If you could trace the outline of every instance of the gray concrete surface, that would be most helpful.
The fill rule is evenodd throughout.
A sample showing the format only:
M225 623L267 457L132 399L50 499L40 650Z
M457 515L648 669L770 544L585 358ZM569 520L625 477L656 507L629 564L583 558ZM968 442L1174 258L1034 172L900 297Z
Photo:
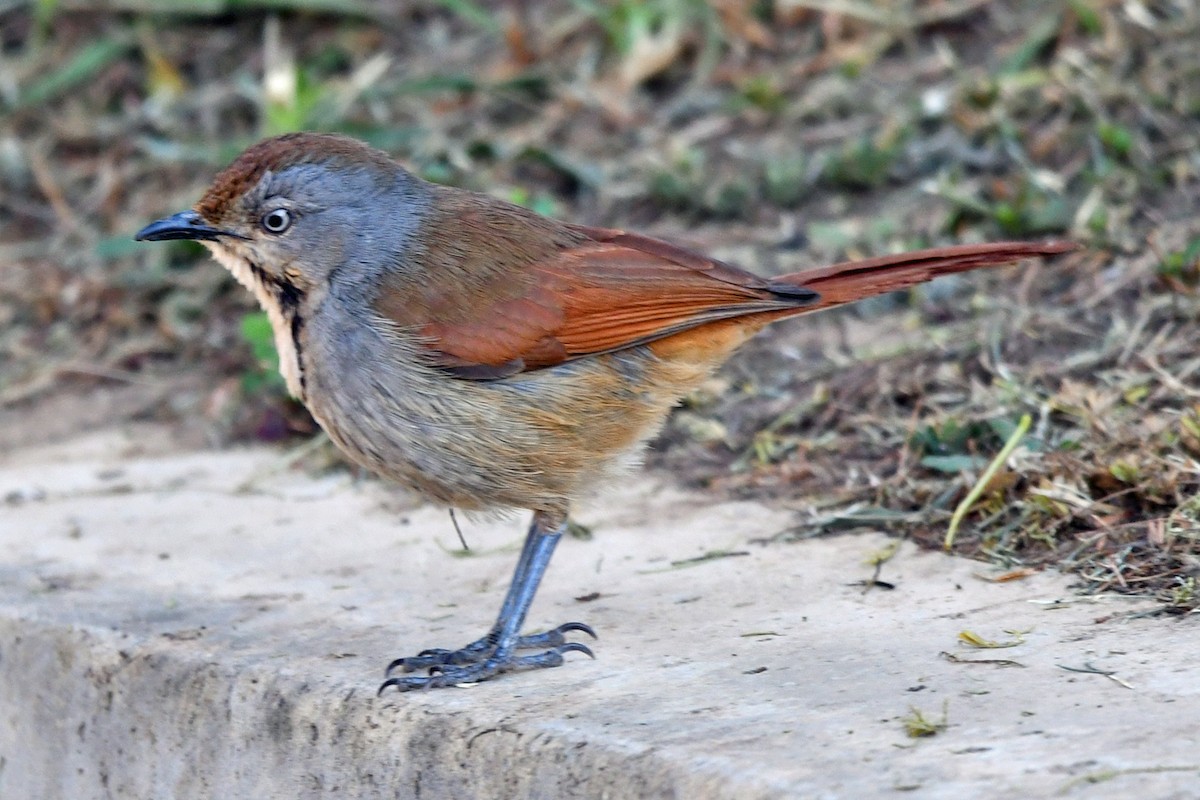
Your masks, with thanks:
M998 585L981 579L986 566L903 547L882 573L897 588L866 593L856 583L872 574L866 559L888 542L876 533L767 546L748 543L795 523L796 515L750 503L716 504L637 475L579 515L596 536L562 544L531 616L535 627L581 618L598 627L597 661L575 655L565 667L455 690L375 697L385 662L428 646L458 646L482 632L495 613L522 534L523 520L466 523L473 555L461 558L445 512L416 505L378 484L281 470L275 450L173 453L162 432L146 427L0 456L0 798L633 798L1094 797L1189 798L1200 796L1200 619L1148 619L1130 615L1147 604L1118 598L1078 598L1053 574ZM913 707L948 725L934 737L910 739L902 723ZM973 651L956 640L964 629L998 641L1024 630L1018 647ZM717 549L749 554L672 568L671 563ZM1023 666L954 663L943 652L965 659L1012 659ZM1090 664L1112 677L1063 670Z

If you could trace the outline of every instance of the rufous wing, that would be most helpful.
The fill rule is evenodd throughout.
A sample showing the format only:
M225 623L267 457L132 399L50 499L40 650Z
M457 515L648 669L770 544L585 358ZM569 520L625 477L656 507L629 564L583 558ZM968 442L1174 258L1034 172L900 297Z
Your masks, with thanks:
M464 378L491 379L640 345L711 322L759 312L793 309L818 301L817 294L805 288L775 282L664 242L620 231L563 225L557 231L542 221L530 234L545 241L521 240L523 259L514 259L505 237L479 219L463 226L461 212L449 222L456 251L448 254L432 245L420 254L433 265L418 292L411 282L386 286L375 309L398 325L421 335L433 364ZM483 263L478 254L504 252L504 257ZM463 260L476 263L463 270Z

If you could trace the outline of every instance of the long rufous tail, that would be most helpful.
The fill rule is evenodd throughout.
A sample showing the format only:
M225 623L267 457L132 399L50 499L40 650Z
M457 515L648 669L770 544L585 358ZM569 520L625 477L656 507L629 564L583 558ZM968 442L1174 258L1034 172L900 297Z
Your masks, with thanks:
M1059 254L1077 249L1079 245L1066 241L1043 242L1002 242L986 244L950 246L848 262L776 277L773 282L805 287L820 294L820 301L792 313L806 313L847 303L883 293L900 290L931 280L938 276L1011 263L1026 258Z

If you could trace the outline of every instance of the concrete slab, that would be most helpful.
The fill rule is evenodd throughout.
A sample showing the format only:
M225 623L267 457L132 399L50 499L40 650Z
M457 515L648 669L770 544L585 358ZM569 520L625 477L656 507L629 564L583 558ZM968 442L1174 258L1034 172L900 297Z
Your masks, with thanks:
M897 588L864 593L865 559L889 541L877 533L766 547L749 543L797 522L792 514L750 503L715 504L638 474L579 516L596 532L592 540L563 542L532 613L534 628L581 618L599 630L596 661L573 655L565 667L461 689L375 697L384 663L428 646L458 646L480 634L495 616L525 521L468 522L464 527L474 554L461 558L446 512L412 504L380 484L277 470L279 453L266 449L172 454L161 430L138 429L3 455L0 467L0 797L457 798L1109 797L1190 798L1200 795L1200 619L1132 618L1144 602L1076 597L1056 574L996 585L980 579L984 566L903 547L882 573ZM909 739L902 723L914 707L947 727L929 738ZM971 650L956 641L964 629L990 639L1022 641L1005 650ZM718 549L746 555L671 566ZM1009 659L1022 666L952 662L944 653L964 659ZM1090 665L1112 676L1066 671Z

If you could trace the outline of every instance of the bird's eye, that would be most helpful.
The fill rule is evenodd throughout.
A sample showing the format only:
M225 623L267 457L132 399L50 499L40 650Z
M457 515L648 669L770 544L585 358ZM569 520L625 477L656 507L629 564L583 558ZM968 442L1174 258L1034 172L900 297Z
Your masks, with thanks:
M263 215L260 221L262 228L266 231L275 234L280 234L284 232L291 226L293 219L291 214L285 209L275 209Z

